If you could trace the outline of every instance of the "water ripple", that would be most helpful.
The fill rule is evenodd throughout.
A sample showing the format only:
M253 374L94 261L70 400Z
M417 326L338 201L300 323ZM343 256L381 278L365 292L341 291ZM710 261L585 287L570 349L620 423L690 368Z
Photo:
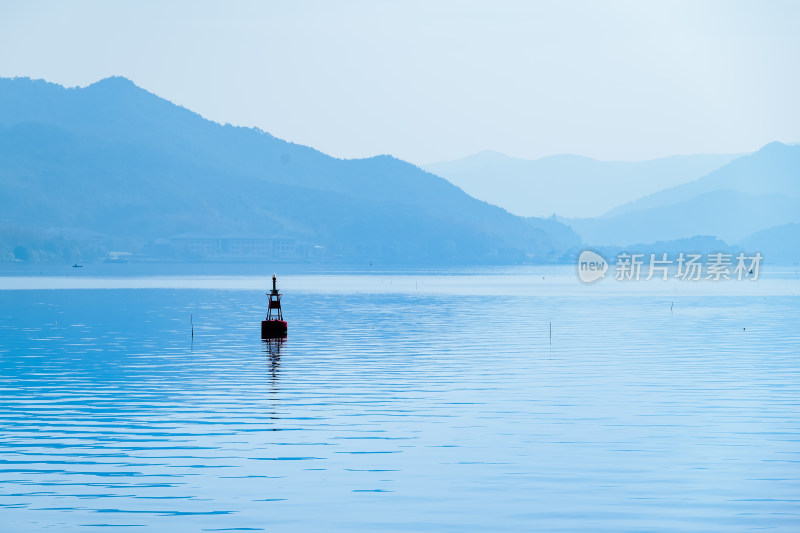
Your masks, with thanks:
M420 292L403 280L359 278L354 284L369 289L346 296L318 289L321 279L284 297L291 325L286 342L263 342L258 337L264 291L202 289L0 290L0 502L9 532L60 529L143 527L156 531L497 531L742 531L760 528L782 531L800 530L800 335L797 297L775 294L612 294L608 292L557 292L528 281L543 293L515 292L505 278L493 285L482 277L489 288L426 278L426 283L447 289Z

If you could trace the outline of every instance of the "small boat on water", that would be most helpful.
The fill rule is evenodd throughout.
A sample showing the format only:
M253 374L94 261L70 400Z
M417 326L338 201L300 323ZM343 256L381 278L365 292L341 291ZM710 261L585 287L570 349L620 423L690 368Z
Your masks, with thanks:
M73 265L72 264L72 268L83 268L83 265L78 265L77 263Z
M261 322L261 335L263 339L274 338L282 338L287 336L287 322L283 320L280 300L282 295L278 291L276 285L276 275L273 273L272 280L273 287L271 291L267 293L269 300L267 319Z

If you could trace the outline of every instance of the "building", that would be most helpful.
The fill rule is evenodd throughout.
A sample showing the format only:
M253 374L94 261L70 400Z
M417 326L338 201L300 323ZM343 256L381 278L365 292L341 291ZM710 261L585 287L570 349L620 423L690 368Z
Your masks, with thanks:
M169 238L173 256L190 259L257 259L261 258L276 259L298 259L306 256L305 250L307 246L300 246L295 239L281 238L266 238L255 236L212 236L195 233L186 233Z

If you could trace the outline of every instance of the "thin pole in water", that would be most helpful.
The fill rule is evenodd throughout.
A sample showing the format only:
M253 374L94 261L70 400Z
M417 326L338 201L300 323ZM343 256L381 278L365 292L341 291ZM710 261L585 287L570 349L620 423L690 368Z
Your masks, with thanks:
M191 336L193 340L193 316L190 312L190 316L191 332Z

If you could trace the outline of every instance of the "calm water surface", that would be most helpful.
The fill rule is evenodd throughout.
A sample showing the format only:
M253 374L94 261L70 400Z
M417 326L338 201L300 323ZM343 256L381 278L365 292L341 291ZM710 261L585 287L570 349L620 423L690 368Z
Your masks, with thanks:
M684 285L632 290L609 281L598 287L579 286L573 278L507 273L500 275L293 276L282 281L290 337L283 344L259 339L259 323L265 312L267 278L5 279L0 292L0 530L10 532L107 528L173 532L194 531L800 531L800 291L794 279L747 285L704 285L690 291Z

